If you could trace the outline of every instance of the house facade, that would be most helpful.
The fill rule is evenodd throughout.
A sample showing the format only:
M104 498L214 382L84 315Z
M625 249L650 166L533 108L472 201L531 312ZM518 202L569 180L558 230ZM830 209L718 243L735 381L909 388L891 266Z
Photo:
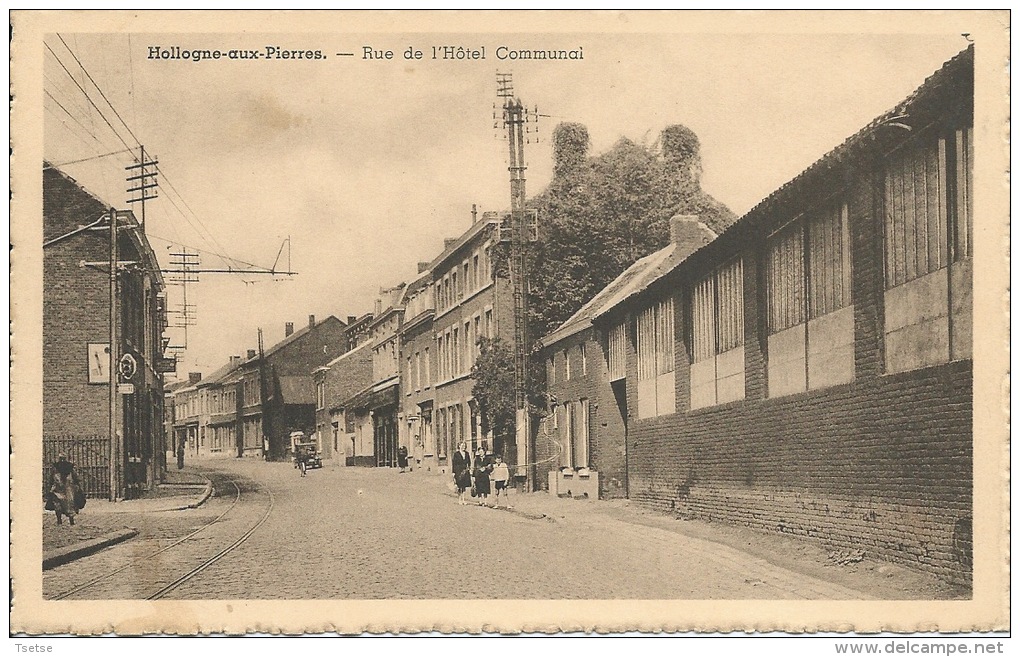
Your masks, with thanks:
M947 63L911 95L757 205L718 238L596 315L593 322L603 334L622 341L627 418L626 437L628 496L642 505L684 517L703 518L807 537L841 549L857 549L957 580L970 580L972 553L972 195L973 49L968 49Z
M313 376L316 388L316 437L323 458L332 460L339 465L353 465L354 447L350 440L346 424L343 402L372 384L372 354L371 343L366 341L314 371Z
M450 471L450 456L463 441L471 451L481 447L501 453L512 467L516 464L516 444L510 439L503 445L503 438L483 433L479 409L472 392L474 381L470 372L479 354L479 339L500 337L508 344L513 345L512 300L510 282L494 273L492 250L499 219L497 213L484 213L480 219L474 218L469 229L457 239L447 241L445 249L431 264L435 306L431 329L434 336L433 399L433 427L436 471L445 473Z
M109 266L114 249L110 238L111 208L60 170L45 164L43 170L43 470L63 451L77 466L88 496L117 499L137 496L160 480L165 463L162 333L166 327L164 281L143 227L130 211L115 210L117 263L116 285L112 287ZM114 294L116 314L111 328L111 286ZM111 333L115 334L115 350L111 359Z
M540 340L541 356L545 364L548 401L547 414L538 424L534 442L537 477L536 486L559 496L607 499L627 496L627 454L625 437L629 417L625 382L626 348L622 325L613 331L604 333L594 327L592 320L715 238L715 233L693 216L675 216L670 221L670 244L656 252L637 260L558 328Z
M434 399L432 383L434 348L433 318L435 314L434 287L429 263L419 263L419 277L410 283L404 301L403 321L400 332L401 385L399 423L401 433L400 443L408 448L409 462L412 468L421 468L428 472L437 472L440 467L434 428Z
M313 371L344 353L348 342L344 322L332 316L318 322L311 314L307 325L295 332L293 323L285 324L285 338L260 354L251 348L245 357L233 357L228 365L201 381L177 391L174 396L176 411L175 428L178 440L186 440L186 453L198 456L216 455L261 458L264 454L264 438L268 443L270 459L284 459L290 456L290 432L299 430L314 436L316 429L316 392Z

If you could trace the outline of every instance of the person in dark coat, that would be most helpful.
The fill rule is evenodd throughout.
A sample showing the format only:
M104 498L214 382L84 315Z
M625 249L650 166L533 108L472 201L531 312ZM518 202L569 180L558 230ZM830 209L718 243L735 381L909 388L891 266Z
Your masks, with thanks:
M484 448L479 448L476 453L474 464L474 485L478 500L477 505L487 505L487 499L491 491L490 480L489 475L492 469L492 465L491 461L487 456Z
M471 486L471 456L466 447L466 443L461 442L458 447L452 458L452 466L454 478L454 482L458 491L458 503L462 505L466 504L465 493Z
M50 486L49 490L50 500L56 514L56 521L58 525L62 524L62 516L67 516L70 525L75 525L75 517L79 509L79 502L83 496L80 490L80 483L73 464L68 460L66 454L61 453L51 467L50 476Z
M397 456L398 466L400 469L400 473L404 473L407 468L408 464L408 451L406 446L401 445L397 451Z

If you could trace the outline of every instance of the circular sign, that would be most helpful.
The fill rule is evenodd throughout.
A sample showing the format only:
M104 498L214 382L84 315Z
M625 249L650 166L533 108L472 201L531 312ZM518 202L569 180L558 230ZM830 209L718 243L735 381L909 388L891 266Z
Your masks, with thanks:
M137 363L134 357L129 353L125 353L121 358L119 362L119 371L122 378L126 380L132 379L137 369Z

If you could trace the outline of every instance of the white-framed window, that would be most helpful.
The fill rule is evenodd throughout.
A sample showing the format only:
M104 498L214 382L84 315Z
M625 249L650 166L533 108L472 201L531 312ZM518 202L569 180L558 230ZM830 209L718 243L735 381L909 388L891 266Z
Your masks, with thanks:
M743 273L742 260L738 258L713 271L694 286L691 296L691 408L695 409L741 399L745 396L744 360Z
M809 211L768 238L766 266L768 346L768 375L769 397L775 397L850 382L854 377L854 324L851 283L852 273L848 207L843 201L835 201Z
M316 408L320 410L325 408L325 381L318 381L316 385Z
M582 376L587 376L587 359L586 344L581 342L579 349L580 350L581 372Z
M569 348L563 349L564 369L564 380L566 381L570 380L571 376L571 368L570 353Z
M549 357L548 362L548 384L556 384L556 376L555 355Z
M638 392L638 418L646 418L676 412L675 398L674 317L674 302L671 296L646 308L638 313L636 322L637 328Z
M572 460L574 467L589 467L590 417L589 415L590 407L588 399L581 399L574 406L577 416L575 424Z
M573 457L574 435L575 428L574 423L574 402L568 401L562 404L564 414L563 431L561 434L561 465L570 468L574 467Z
M973 148L972 129L966 128L938 135L916 139L890 156L886 163L884 181L884 301L885 313L884 348L886 373L895 373L972 357L973 293Z
M424 352L424 366L425 372L424 377L424 387L427 388L432 385L431 374L431 368L430 351L429 347L425 347Z

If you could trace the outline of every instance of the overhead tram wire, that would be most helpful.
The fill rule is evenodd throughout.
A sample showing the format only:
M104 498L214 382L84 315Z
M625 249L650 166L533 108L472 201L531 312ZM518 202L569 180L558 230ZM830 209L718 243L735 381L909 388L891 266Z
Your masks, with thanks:
M101 154L90 157L58 163L50 164L50 168L56 168L81 163L112 156L127 153L132 153L134 149L122 149L120 150Z
M165 182L182 203L191 213L197 222L206 232L214 246L224 252L228 251L220 242L191 207L183 196L177 189L169 178L157 163L154 167L160 176L159 184L161 189L165 189L161 184ZM170 198L168 194L167 198Z
M173 244L178 244L183 247L194 250L198 252L216 256L227 261L263 270L267 269L264 266L238 259L225 254L200 248L192 245L184 244L178 240L172 240L169 238L146 232L147 237L153 238ZM239 268L238 273L244 273L244 270Z

